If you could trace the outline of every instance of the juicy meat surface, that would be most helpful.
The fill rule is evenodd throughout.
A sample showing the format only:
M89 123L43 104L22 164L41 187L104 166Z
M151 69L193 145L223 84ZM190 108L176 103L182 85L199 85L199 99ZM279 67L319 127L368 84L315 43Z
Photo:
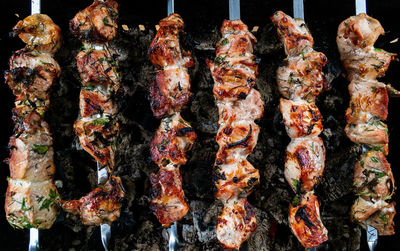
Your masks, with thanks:
M281 11L276 11L272 17L271 15L271 20L277 29L278 35L281 41L284 46L285 52L289 57L293 57L299 55L304 49L308 47L312 48L314 43L313 37L303 19L294 19Z
M251 236L257 227L257 223L253 207L251 205L245 198L237 198L224 205L222 213L218 216L217 227L216 225L217 232L217 236L218 240L222 243L225 249L229 249L234 250L241 246L242 243L251 237Z
M221 213L218 217L217 228L217 238L225 249L239 249L242 243L251 237L257 226L257 222L254 213L253 208L248 202L245 197L250 194L259 181L260 177L258 170L252 166L246 157L253 151L258 138L259 126L253 121L262 117L264 109L264 103L260 97L260 93L252 88L255 84L258 68L255 57L252 53L256 39L253 34L249 32L248 27L240 20L225 20L222 25L221 30L222 37L216 45L216 56L214 61L206 60L214 81L213 93L217 103L219 114L219 127L216 139L219 146L213 170L213 180L217 190L215 195L224 205Z
M312 138L299 138L293 139L287 147L286 152L284 175L287 181L290 185L295 193L299 193L301 191L311 191L321 181L325 165L325 148L322 139L319 137L314 137Z
M70 29L73 34L84 43L104 43L109 41L113 39L116 35L118 24L117 26L118 10L118 3L113 0L107 0L103 1L99 0L94 0L93 4L77 13L74 18L70 22Z
M18 35L21 40L25 43L28 50L36 50L45 53L54 54L61 46L61 31L59 27L54 23L50 17L44 14L35 14L31 15L20 21L14 26L13 31L14 35Z
M10 177L6 194L5 207L6 217L11 226L19 229L28 228L49 229L55 221L58 215L58 207L57 203L59 199L59 195L52 179L48 179L40 182L32 182L27 180L13 179Z
M150 179L152 186L152 200L150 204L150 207L157 218L163 227L169 227L172 223L181 219L187 214L189 207L186 202L184 196L184 192L182 188L182 178L180 174L179 170L175 164L170 163L165 166L161 167L157 174L152 173Z
M288 134L290 138L308 137L315 136L319 135L323 129L322 120L322 116L317 106L309 103L303 100L294 101L282 98L280 100L280 110L282 114L287 134Z
M305 248L317 247L322 243L328 240L328 232L322 222L320 218L319 205L317 198L312 192L308 192L299 199L296 195L294 202L290 205L289 212L289 224L293 232L300 242Z
M74 214L79 214L84 225L93 225L110 224L120 216L121 203L125 193L121 181L120 177L111 176L107 182L102 186L98 187L83 197L78 200L64 201L60 201L60 204L66 212Z
M84 150L88 152L97 161L103 166L105 166L110 170L114 165L115 144L119 130L119 126L118 122L114 119L110 117L102 117L100 118L90 118L78 120L74 123L74 128L75 132L79 139L80 143Z

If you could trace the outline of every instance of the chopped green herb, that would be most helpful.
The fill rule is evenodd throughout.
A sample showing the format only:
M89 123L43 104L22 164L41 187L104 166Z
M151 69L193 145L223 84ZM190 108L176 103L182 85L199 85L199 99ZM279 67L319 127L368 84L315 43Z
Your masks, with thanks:
M372 170L368 170L369 174L370 173L376 174L375 175L376 178L380 178L386 176L386 173L382 172L380 172Z
M370 150L382 152L382 147L374 147Z
M97 126L98 125L104 125L109 122L111 121L108 119L104 119L98 118L100 119L96 119L91 122L91 125Z
M224 63L225 59L224 57L216 56L214 60L215 64L219 65L223 63Z
M292 178L292 181L295 188L297 191L298 182L300 182L296 179Z
M35 151L35 152L43 155L46 154L46 153L49 149L49 147L50 146L46 145L33 144L33 151Z
M293 206L297 206L300 201L300 197L297 193L296 195L292 201L292 204Z
M372 92L376 92L377 88L374 86L371 87L372 91Z
M388 221L388 217L387 219L386 215L381 215L379 212L378 216L383 222L387 223Z
M91 91L96 87L92 86L82 86L82 89L86 90Z
M220 43L221 46L223 46L229 43L229 40L227 38L223 38Z
M39 59L39 62L45 65L52 66L54 65L51 63L45 62Z
M107 17L104 17L103 19L103 23L107 25L108 23L109 25L109 21Z
M364 161L362 159L360 162L361 167L362 166L364 166Z
M50 207L57 201L59 197L57 192L54 190L50 189L49 196L49 198L46 198L42 203L39 208L39 210L41 210L45 209L50 210Z
M378 163L379 162L377 158L373 156L372 158L371 156L371 160L376 163Z
M377 48L374 48L375 51L380 52L381 52L381 49Z
M26 207L26 203L25 196L22 200L21 205L21 210L25 212L30 210L34 207L33 206L29 207L30 208Z
M302 54L302 58L304 61L305 57L305 53L303 49L301 53Z

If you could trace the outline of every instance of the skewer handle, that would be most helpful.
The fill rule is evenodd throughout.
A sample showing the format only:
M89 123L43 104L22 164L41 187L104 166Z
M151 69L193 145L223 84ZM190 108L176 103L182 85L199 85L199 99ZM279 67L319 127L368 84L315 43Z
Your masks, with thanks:
M294 18L299 18L304 20L304 4L303 0L293 0L293 14Z
M177 246L179 245L177 231L177 222L175 222L168 228L169 238L169 242L168 249L169 251L173 251L177 250Z
M31 12L32 16L34 14L40 14L41 12L41 4L40 0L31 0Z
M367 11L366 4L366 0L355 0L356 12L357 15L361 13L366 13Z
M30 228L30 233L29 246L28 250L31 251L38 251L40 250L39 243L39 230L36 228Z
M236 20L241 18L240 15L240 0L229 0L229 19L232 20Z
M175 12L174 9L174 0L167 0L167 7L168 15L169 15Z
M369 225L367 225L367 231L366 229L367 236L367 240L369 248L370 251L374 251L375 248L377 244L378 240L378 234L377 229Z

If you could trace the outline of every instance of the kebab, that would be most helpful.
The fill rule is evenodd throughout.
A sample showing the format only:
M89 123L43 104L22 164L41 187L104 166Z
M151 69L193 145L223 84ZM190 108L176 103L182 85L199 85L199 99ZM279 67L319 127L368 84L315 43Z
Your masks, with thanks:
M367 234L370 249L373 250L377 242L377 235L394 235L395 202L390 200L395 188L393 174L387 159L389 138L387 126L384 122L388 115L388 94L398 93L390 86L378 81L377 78L383 77L391 61L396 55L374 47L374 43L380 35L384 35L384 30L379 21L365 14L365 6L361 10L358 5L357 10L358 15L349 17L339 25L337 36L337 43L347 80L351 82L348 87L350 95L350 103L345 115L347 123L345 130L346 134L351 141L362 145L363 151L359 159L355 164L353 185L357 198L351 208L351 220L368 229Z
M58 214L58 206L59 194L53 180L55 169L53 158L54 151L52 145L52 138L48 123L44 120L45 114L50 104L50 89L56 82L60 74L60 67L53 57L61 45L61 35L60 28L45 14L33 14L18 22L13 29L13 34L18 36L27 45L23 49L16 51L11 57L9 63L9 70L5 72L5 80L15 96L15 106L12 111L12 118L15 124L14 133L9 142L10 154L8 161L10 169L10 174L6 196L5 205L6 219L13 228L21 229L26 228L30 229L31 236L29 250L35 250L39 248L38 229L49 229L54 223ZM32 7L32 14L41 12Z
M323 130L321 113L315 103L315 99L324 89L325 80L322 71L323 66L328 62L324 54L313 49L313 39L303 19L299 18L294 19L279 10L270 18L276 27L287 57L277 71L277 79L278 89L282 96L280 100L280 108L287 133L291 140L286 150L284 175L296 195L289 207L289 226L302 245L306 248L313 248L328 240L328 232L321 220L318 201L313 189L321 180L324 168L325 154L325 148L322 139L318 136Z
M108 238L110 234L109 227L120 215L120 210L124 192L120 178L112 175L115 163L114 158L119 130L119 125L116 117L118 110L116 102L117 93L120 86L120 77L117 71L118 63L118 53L109 47L108 42L115 37L117 28L118 4L112 0L101 1L95 0L92 5L81 11L70 21L70 29L74 36L82 41L83 47L76 57L77 66L81 79L82 85L79 100L80 111L79 118L74 124L74 130L83 149L89 153L98 163L98 180L100 185L88 194L78 200L66 201L61 202L63 209L70 213L80 215L82 223L86 225L101 225L102 240L106 251Z
M159 166L159 172L151 174L150 180L152 187L152 200L149 206L163 227L168 227L185 216L189 209L184 197L184 192L182 188L182 178L178 168L187 162L186 151L190 150L197 136L190 124L181 117L180 112L186 105L191 95L190 88L190 78L188 72L188 68L194 66L194 61L190 51L186 51L180 42L184 36L184 23L181 17L177 13L173 13L159 22L159 29L148 50L150 60L157 68L155 79L151 84L149 97L152 111L156 118L161 119L161 123L152 140L150 148L152 160Z
M259 173L246 158L252 152L258 139L259 127L254 121L262 117L264 105L259 92L253 88L255 84L257 73L256 57L252 54L256 39L245 24L240 19L240 7L238 3L230 2L230 20L224 20L221 29L222 37L216 45L216 56L214 61L208 60L207 63L214 81L213 91L219 113L219 127L216 138L219 147L213 169L214 182L217 189L215 197L221 201L224 207L218 218L216 229L217 238L224 248L231 249L239 249L242 243L250 237L257 227L257 223L253 207L246 198L259 182Z

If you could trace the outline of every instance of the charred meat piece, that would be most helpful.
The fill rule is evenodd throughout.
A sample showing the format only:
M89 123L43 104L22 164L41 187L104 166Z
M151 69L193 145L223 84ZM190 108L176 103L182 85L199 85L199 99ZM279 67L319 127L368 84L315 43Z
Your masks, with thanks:
M304 99L311 103L315 103L315 98L321 93L324 87L325 79L322 72L322 68L327 62L327 58L323 53L314 51L311 47L307 47L302 50L301 54L294 57L290 57L286 59L282 66L279 67L277 71L277 77L278 89L282 96L287 99Z
M90 86L94 84L103 84L108 85L115 84L119 84L119 75L117 71L117 60L118 54L114 51L110 49L105 46L100 50L96 49L87 48L83 50L76 56L77 66L82 81L84 86Z
M289 226L300 242L305 248L316 247L328 240L328 232L320 219L318 202L313 190L322 178L325 165L325 148L322 140L318 135L323 131L322 116L315 102L316 98L326 87L325 79L321 68L327 64L327 58L323 53L314 51L313 46L314 40L303 19L295 19L278 10L271 18L272 22L276 26L279 37L284 46L287 57L277 71L277 82L279 91L283 97L280 101L280 107L287 134L292 139L286 150L284 175L296 195L289 209Z
M75 17L70 21L70 29L73 34L80 40L85 43L102 43L107 42L113 39L116 35L118 12L118 3L113 0L107 0L103 1L99 0L95 0L92 5L81 11L77 13Z
M79 138L80 143L83 148L103 166L107 166L107 168L111 168L114 166L114 162L115 146L119 129L119 125L117 121L109 117L104 117L100 118L96 118L77 120L74 124L74 128L75 132Z
M150 207L160 223L164 227L169 227L172 223L181 219L187 214L189 207L185 201L184 194L182 187L182 178L180 174L179 170L175 164L171 163L162 167L157 174L152 173L150 179L152 186L152 200L150 204Z
M336 39L343 66L346 71L346 78L351 82L348 88L351 97L349 107L346 112L346 119L347 123L345 131L350 140L359 144L364 144L363 148L368 151L362 154L360 160L356 162L354 170L354 188L357 198L351 208L351 219L364 227L368 224L376 228L379 235L394 235L393 218L396 212L393 203L389 203L395 188L393 175L389 164L385 157L388 153L389 134L387 126L384 122L388 115L388 90L397 93L391 86L377 81L376 79L384 75L395 55L380 49L374 48L374 44L380 35L384 35L384 30L379 21L365 14L360 14L350 17L342 22L339 26Z
M61 46L61 31L59 27L54 23L50 17L44 14L35 14L27 17L23 20L19 21L13 29L14 35L18 35L23 42L27 44L26 47L29 51L36 50L45 53L54 54Z
M185 164L187 160L185 152L191 149L195 140L197 136L193 129L187 122L183 120L179 113L177 113L170 117L165 117L161 122L161 124L154 137L151 143L151 155L154 162L160 166L165 166L171 163L177 165L181 165Z
M318 137L313 138L300 138L292 139L286 150L285 167L284 173L287 181L290 185L294 192L298 193L301 191L312 191L322 178L324 168L325 156L325 148L322 139Z
M284 47L286 55L289 57L295 57L303 53L301 52L308 47L313 48L314 40L303 19L294 19L281 11L276 11L271 18L272 22L275 26L277 28L278 34Z
M161 70L156 73L155 81L151 84L150 91L150 96L151 108L155 117L157 118L161 118L165 116L173 114L173 113L181 110L185 107L188 102L191 95L190 88L190 82L189 75L185 68L173 68L171 69L167 69Z
M17 51L12 55L9 61L9 70L5 72L5 80L15 96L15 106L12 111L12 119L15 125L14 133L9 142L10 155L7 161L9 165L10 173L4 206L7 220L12 227L20 229L27 228L50 229L57 217L59 195L53 180L55 169L53 157L52 139L49 126L43 119L50 102L50 89L60 75L60 66L52 57L61 45L61 35L59 27L46 15L39 14L29 16L20 22L13 28L14 35L18 35L26 44L25 48Z
M303 100L294 101L282 98L280 100L280 111L281 111L286 129L286 131L290 138L308 137L315 136L319 135L323 129L322 120L322 116L317 106L309 103Z
M225 249L232 249L234 250L241 246L242 243L251 237L251 236L257 227L257 223L253 207L248 202L245 198L235 198L225 204L223 209L221 213L218 218L216 229L218 239L222 244Z
M217 238L224 248L238 250L243 242L250 238L258 225L254 213L253 208L246 199L258 183L260 178L258 170L252 166L247 157L253 150L258 139L259 126L253 121L262 117L264 109L264 105L259 92L252 88L255 84L258 68L255 57L252 53L256 39L253 34L249 32L248 27L240 20L225 20L222 25L221 30L222 37L216 45L216 56L214 61L206 60L214 81L213 93L217 103L219 114L219 127L216 139L219 146L214 165L213 174L214 183L217 189L215 197L222 202L224 206L217 223Z
M180 40L184 32L184 23L180 15L174 13L163 19L159 23L160 27L155 37L149 47L148 53L150 60L156 67L161 68L189 68L194 66L194 61L192 57L191 52L183 49Z
M293 232L300 242L305 248L317 247L322 243L328 240L328 232L322 222L320 218L319 205L317 198L312 192L308 192L303 195L296 195L296 196L289 209L289 224Z
M114 115L117 113L117 108L112 97L109 96L107 92L110 88L95 87L87 88L83 87L80 93L80 114L82 118L94 117L92 116L97 115L103 116L101 115L105 114Z
M107 182L102 186L98 187L80 199L79 200L65 201L60 201L61 206L66 212L74 214L79 214L84 225L93 225L110 224L120 216L120 211L122 200L125 194L119 177L111 176Z

